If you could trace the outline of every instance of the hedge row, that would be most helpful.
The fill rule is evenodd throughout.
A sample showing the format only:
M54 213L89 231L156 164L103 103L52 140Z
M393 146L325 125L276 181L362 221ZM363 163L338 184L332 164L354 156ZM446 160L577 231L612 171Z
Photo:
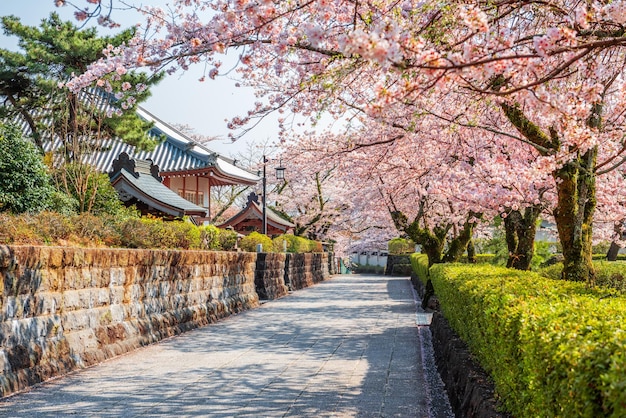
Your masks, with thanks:
M258 244L262 244L262 251L268 253L285 251L291 253L300 253L323 252L323 248L320 242L307 239L302 237L291 235L281 235L273 239L263 234L257 232L253 232L241 239L240 248L245 251L255 252Z
M425 287L429 278L429 260L426 254L417 253L413 253L410 257L411 266L414 273L423 284Z
M622 292L626 292L626 263L619 261L612 262L595 260L593 262L595 270L595 285L599 287L603 287L615 289ZM542 268L538 271L542 276L556 280L560 279L563 266L562 262L550 266Z
M189 222L179 221L165 222L157 218L141 217L129 209L127 212L115 216L109 215L96 216L86 213L75 215L65 215L54 212L42 212L35 214L12 215L7 213L0 213L0 244L23 245L42 245L137 248L221 250L233 250L236 246L237 234L232 231L218 229L214 226L197 227Z
M444 315L452 327L468 345L481 364L491 375L502 403L509 412L518 417L623 416L626 406L626 332L623 325L626 318L626 297L586 288L584 284L549 279L534 273L482 265L478 266L454 264L432 266L430 276Z

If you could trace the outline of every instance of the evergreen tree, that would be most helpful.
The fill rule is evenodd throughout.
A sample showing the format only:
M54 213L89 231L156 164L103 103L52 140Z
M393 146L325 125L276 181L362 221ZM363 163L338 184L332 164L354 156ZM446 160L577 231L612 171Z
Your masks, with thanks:
M54 13L37 27L26 26L15 16L1 17L0 22L5 35L18 37L19 53L0 48L0 97L5 104L0 109L0 118L15 120L18 116L29 125L32 138L39 149L43 152L45 142L57 137L64 141L65 161L80 161L80 153L87 153L98 148L102 140L116 135L128 143L143 149L152 149L157 142L146 134L151 126L139 118L135 112L137 104L149 98L149 87L161 80L162 74L150 77L142 73L129 72L122 75L108 75L107 80L109 87L115 88L124 85L141 86L141 92L134 91L132 101L128 102L103 90L83 91L77 95L60 86L74 75L84 73L90 64L103 56L103 52L109 45L118 46L130 40L134 34L134 29L128 29L116 35L99 37L95 28L80 29L70 22L64 22Z
M14 213L37 212L48 208L55 191L43 160L36 148L29 140L24 139L17 128L0 124L0 211L9 211Z

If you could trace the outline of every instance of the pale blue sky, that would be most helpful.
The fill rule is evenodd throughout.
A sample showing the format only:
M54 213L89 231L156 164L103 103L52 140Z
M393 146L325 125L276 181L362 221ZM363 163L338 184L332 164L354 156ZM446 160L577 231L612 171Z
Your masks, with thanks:
M235 88L235 81L222 77L217 80L210 80L199 82L201 68L193 68L187 73L168 76L156 87L152 90L152 97L141 105L164 122L186 124L193 127L199 134L221 137L216 141L210 142L209 147L228 156L244 150L249 142L263 142L267 139L275 139L278 131L276 117L264 121L252 131L234 144L228 138L228 130L224 119L243 114L253 105L255 99L250 89ZM0 15L17 15L25 24L36 25L53 11L57 11L64 19L71 20L74 9L69 7L55 8L53 0L0 0ZM130 26L141 21L142 16L132 11L118 11L114 18L123 26ZM0 32L0 48L13 48L17 44L13 41ZM150 0L150 5L167 4L167 0ZM78 4L85 4L83 0L79 0Z

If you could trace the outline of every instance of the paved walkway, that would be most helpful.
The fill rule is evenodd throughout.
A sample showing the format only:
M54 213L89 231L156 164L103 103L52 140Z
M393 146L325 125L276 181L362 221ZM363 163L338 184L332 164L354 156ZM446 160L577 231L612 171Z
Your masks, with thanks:
M187 333L39 386L32 390L0 401L0 416L31 417L50 417L74 415L83 417L188 416L225 417L452 417L433 365L428 329L416 325L414 294L408 279L376 276L341 275L307 289L297 291L282 299L265 303L261 307Z

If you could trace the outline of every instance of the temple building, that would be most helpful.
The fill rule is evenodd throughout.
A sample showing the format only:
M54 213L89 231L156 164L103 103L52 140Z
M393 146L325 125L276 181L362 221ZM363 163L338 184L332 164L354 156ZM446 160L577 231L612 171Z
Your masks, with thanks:
M143 213L161 214L166 217L193 216L195 222L200 224L212 220L212 210L210 202L211 188L232 185L256 185L261 179L257 174L237 166L234 160L225 157L204 146L139 106L136 114L153 125L148 135L161 140L153 151L143 151L123 142L120 138L101 139L98 143L98 150L91 152L83 158L83 162L93 165L97 170L109 174L123 201L136 203ZM60 137L54 136L51 141L44 142L44 152L53 152L63 149L64 143ZM15 121L26 135L30 135L30 128L24 120L19 118ZM174 199L171 194L162 192L164 186L192 205L190 207L179 199ZM158 199L165 199L171 209L163 210L165 202L157 203L157 199L150 199L151 193L158 193ZM126 165L114 167L114 161L124 160ZM154 181L161 181L162 187L156 187ZM159 173L151 173L157 168ZM174 201L179 202L172 206Z
M259 196L252 192L248 197L247 203L244 209L222 224L217 226L220 228L232 228L240 234L247 235L254 231L262 233L263 229L263 212L262 203L259 202ZM266 206L267 230L267 235L272 236L284 234L292 231L296 225L286 220Z

